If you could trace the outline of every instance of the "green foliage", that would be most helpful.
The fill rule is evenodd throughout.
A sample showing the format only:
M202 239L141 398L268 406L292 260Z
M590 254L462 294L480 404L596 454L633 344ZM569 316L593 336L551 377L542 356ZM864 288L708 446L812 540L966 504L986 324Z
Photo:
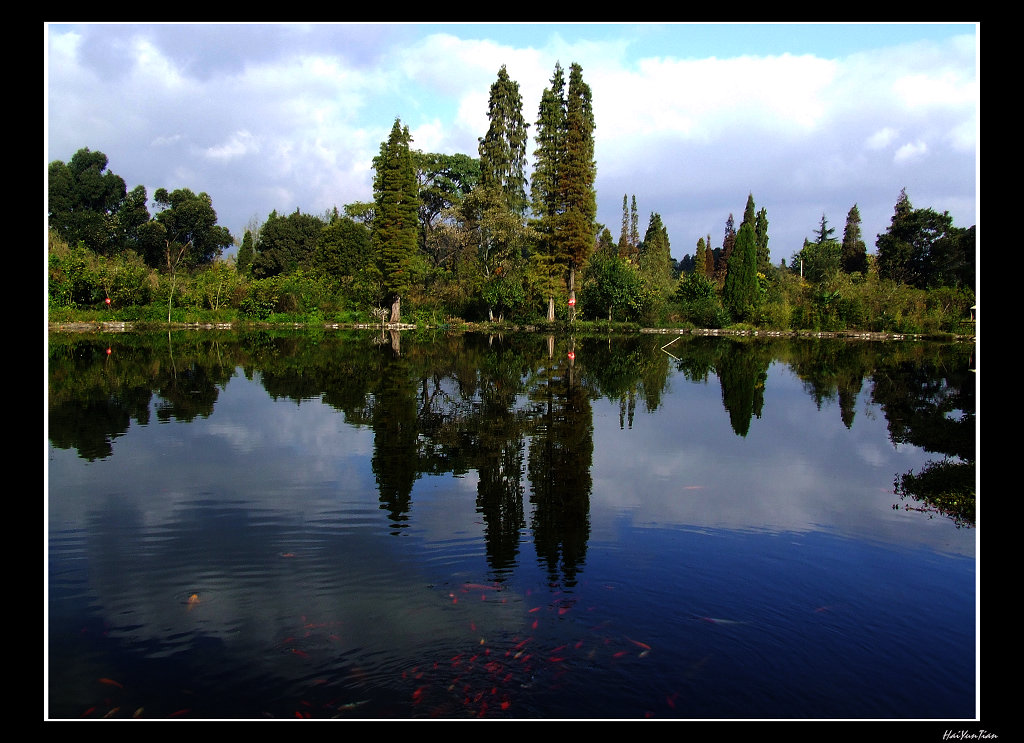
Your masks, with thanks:
M400 120L396 119L387 141L381 144L380 153L374 160L375 175L374 179L375 213L371 237L371 249L379 268L387 301L394 302L407 293L412 283L412 263L417 251L418 213L418 190L410 148L411 137L408 128L402 126ZM398 321L398 317L393 317L392 322Z
M637 261L641 272L654 290L661 294L668 295L673 289L673 276L670 244L668 234L659 213L652 212L647 230L643 241L640 245L637 256Z
M861 236L861 219L858 207L855 203L847 215L847 220L842 243L842 254L841 258L842 270L846 273L858 273L865 274L868 268L867 263L866 246Z
M156 284L154 277L140 256L131 251L125 251L102 262L99 274L99 280L111 302L111 308L116 309L132 306L144 306L152 301Z
M675 298L679 303L683 318L697 327L706 328L722 328L729 324L729 316L717 293L715 283L707 276L696 271L681 278L677 286Z
M876 241L878 270L881 277L920 288L944 286L974 287L976 233L974 228L965 229L954 227L949 212L938 213L931 209L914 209L904 188L895 207L890 226Z
M251 265L254 254L254 243L251 230L246 230L243 239L236 256L236 268L239 274L246 275L250 272Z
M814 283L823 281L833 278L840 271L841 265L842 249L841 244L834 240L828 239L823 242L812 242L806 239L802 250L793 256L791 263L791 269L796 273L801 273L806 280Z
M246 284L238 305L239 312L246 318L257 320L264 320L270 317L271 313L277 310L280 293L279 278L274 277L265 279L258 279L251 281Z
M55 161L49 164L47 173L48 221L50 228L69 244L76 245L80 242L99 255L111 255L126 249L138 250L138 228L150 219L146 206L146 190L140 186L128 193L123 179L107 169L108 159L104 153L83 148L76 152L69 163Z
M495 83L491 85L488 111L489 129L479 143L480 169L480 182L483 187L500 193L506 208L519 215L525 213L527 207L525 166L526 160L527 126L522 114L522 100L517 83L509 78L506 67L502 65Z
M165 247L174 255L181 248L185 248L183 264L188 267L206 266L220 256L223 250L233 244L233 239L227 229L217 225L217 216L210 196L204 192L196 194L186 187L169 192L163 188L158 188L154 195L157 206L162 209L153 219L162 229L161 237ZM151 248L148 255L152 255Z
M745 221L739 229L734 248L729 260L722 296L722 303L736 320L749 320L753 318L757 309L759 297L757 266L756 239L753 225Z
M310 214L304 214L297 210L286 217L279 216L276 211L272 212L261 228L251 269L253 277L262 278L291 273L301 268L307 268L312 264L321 234L325 227L324 220Z
M587 268L579 295L581 313L584 318L597 319L607 318L609 322L638 320L648 315L655 302L655 297L638 268L617 255L609 255L601 253L594 256Z
M48 267L48 306L52 309L64 307L71 308L90 306L104 298L98 296L102 291L96 256L81 243L72 249L55 231L51 230L49 236Z
M370 231L366 226L347 217L335 216L330 223L322 227L316 237L312 263L318 270L335 277L350 277L356 275L364 266L370 255Z

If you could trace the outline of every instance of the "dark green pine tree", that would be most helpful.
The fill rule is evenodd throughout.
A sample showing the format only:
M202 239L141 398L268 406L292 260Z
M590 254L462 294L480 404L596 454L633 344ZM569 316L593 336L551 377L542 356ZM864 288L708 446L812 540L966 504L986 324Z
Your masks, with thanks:
M649 224L639 251L639 264L642 273L657 290L667 293L673 289L672 264L668 234L659 213L653 212L650 218Z
M417 248L418 210L419 204L416 174L410 149L411 137L408 129L396 118L388 139L381 144L380 153L373 161L375 171L374 184L375 212L371 237L371 250L376 261L385 295L384 299L391 303L391 323L399 323L401 316L401 297L408 293L412 280L412 270Z
M624 258L629 256L630 243L629 222L629 212L627 195L624 194L623 198L621 231L618 245L619 251L619 255Z
M722 246L719 259L715 261L715 268L716 276L719 281L723 281L728 269L728 267L735 244L737 235L733 215L731 212L727 219L724 232Z
M758 271L767 273L771 266L771 261L770 252L768 246L769 239L768 230L768 220L766 210L763 206L757 213L754 226L756 245Z
M866 246L861 234L861 218L858 207L855 203L848 213L842 244L842 268L844 272L865 274L867 270Z
M518 83L510 79L504 64L499 71L496 82L491 85L488 111L489 127L486 135L478 141L481 171L481 183L485 188L502 194L508 210L523 216L528 206L525 171L527 135L528 126L523 118L521 97Z
M244 237L238 251L236 259L236 267L238 274L247 275L253 256L254 251L253 244L253 238L251 230L246 230Z
M723 292L723 303L736 320L752 320L757 305L758 291L756 241L752 224L744 223L737 234L734 246L729 258Z
M907 282L912 273L910 265L914 249L913 240L915 229L912 218L914 210L904 187L895 206L889 229L884 233L879 235L876 241L878 273L880 277L891 279L897 282Z
M696 248L695 263L693 272L704 277L707 272L707 263L708 253L704 238L702 237L698 239Z
M631 206L630 239L630 245L634 252L635 252L639 244L639 234L638 230L639 220L635 193L632 197Z
M558 187L559 178L558 171L563 160L565 123L564 74L560 64L556 63L549 87L544 90L539 107L535 131L534 166L531 179L531 200L536 228L540 237L540 243L534 257L541 280L548 295L548 321L554 321L554 294L558 281L555 257L555 243L556 223L561 212Z
M755 224L756 219L755 204L752 193L748 193L748 198L745 207L743 217L741 222L741 226L744 224L749 224L753 227Z
M595 121L593 113L591 88L583 81L582 68L578 63L573 63L570 68L565 110L564 150L563 159L558 170L558 191L562 211L557 226L556 255L568 274L570 299L574 290L574 274L584 267L594 247L596 231L596 168L594 142Z
M826 215L823 212L819 227L816 233L816 242L819 246L831 239L832 235L835 233L835 229L828 226Z

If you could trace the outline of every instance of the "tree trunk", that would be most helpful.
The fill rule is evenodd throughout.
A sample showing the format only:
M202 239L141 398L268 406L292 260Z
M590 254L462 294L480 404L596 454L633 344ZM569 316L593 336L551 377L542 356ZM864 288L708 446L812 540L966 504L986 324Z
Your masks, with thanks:
M569 316L570 322L574 322L576 317L575 286L575 267L570 268L569 287Z
M554 300L553 296L549 298L547 320L549 322L554 322L555 318L555 311Z
M390 323L395 324L400 323L401 319L401 296L396 296L392 304Z

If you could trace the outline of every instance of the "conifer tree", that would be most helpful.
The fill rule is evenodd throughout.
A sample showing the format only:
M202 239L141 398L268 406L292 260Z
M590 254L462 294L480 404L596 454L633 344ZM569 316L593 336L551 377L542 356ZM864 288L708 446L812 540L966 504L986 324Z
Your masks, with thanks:
M823 212L819 227L816 233L816 243L820 245L831 238L836 229L828 227L826 215Z
M745 206L744 213L741 223L741 227L744 224L750 224L753 228L756 218L755 205L752 193L748 193L748 198Z
M727 271L736 240L737 232L734 225L734 218L732 213L730 213L726 222L723 238L723 242L721 250L720 259L716 261L716 275L719 280L723 280Z
M643 241L640 246L638 258L642 274L647 277L652 286L661 291L670 291L672 286L672 262L668 234L659 213L653 212Z
M408 129L396 118L387 141L381 144L380 152L373 162L375 171L374 182L375 212L371 237L371 250L374 255L387 301L391 302L391 323L399 323L401 315L401 299L408 291L411 285L413 265L417 249L418 211L419 205L416 174L410 149L411 137Z
M561 66L557 62L550 86L542 95L536 131L535 165L531 185L531 197L539 231L543 239L542 252L547 254L538 261L548 273L548 279L568 279L568 289L573 302L575 272L583 267L594 247L596 234L596 194L594 187L596 176L596 164L594 160L594 121L591 89L583 80L581 66L576 63L571 65L567 92ZM549 294L549 321L554 317L553 294Z
M763 206L757 213L754 226L757 256L757 262L758 270L762 272L767 272L771 266L770 252L768 246L769 239L768 232L768 222L766 210Z
M638 213L635 193L632 197L631 210L630 242L631 248L635 251L639 244L638 219Z
M744 223L737 234L734 247L729 258L722 298L724 304L736 320L748 320L752 318L756 308L758 295L757 259L754 229L751 224Z
M627 195L623 194L622 215L621 229L619 243L619 255L624 258L628 256L630 246L629 231L629 213Z
M863 274L867 272L866 246L861 236L861 219L857 204L854 204L848 213L842 244L842 270L847 273L859 273Z
M509 78L506 67L502 65L495 83L491 85L488 111L489 127L486 134L479 142L479 150L481 173L481 183L485 188L501 194L508 209L519 215L524 214L527 208L525 165L526 161L527 125L522 116L522 101L518 83Z
M554 321L554 292L557 281L555 251L556 223L561 212L558 187L559 178L558 171L563 158L565 121L564 74L560 64L556 62L549 87L544 90L540 101L535 131L534 167L531 178L531 194L532 210L536 220L536 228L540 237L538 248L533 257L548 294L548 321Z
M236 259L236 269L239 274L246 275L252 262L254 250L253 245L253 236L251 230L246 230L240 247L239 248Z
M695 258L694 273L702 276L706 275L706 270L708 253L706 244L703 237L698 239Z
M558 239L559 251L569 275L570 295L574 288L574 273L584 266L593 248L596 229L596 164L594 158L594 120L591 88L583 81L581 65L573 63L570 68L566 105L564 159L559 168L559 191L562 208Z

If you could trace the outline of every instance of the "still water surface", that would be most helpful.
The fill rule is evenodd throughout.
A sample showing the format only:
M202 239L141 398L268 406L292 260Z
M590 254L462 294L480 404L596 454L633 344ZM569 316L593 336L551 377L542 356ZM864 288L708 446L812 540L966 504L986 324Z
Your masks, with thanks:
M542 335L421 337L340 331L310 334L262 332L49 337L47 702L49 718L379 718L971 719L976 717L976 538L972 504L956 509L894 488L901 474L923 474L938 463L966 470L974 482L975 402L972 346L830 340L743 340L661 336L574 338Z

